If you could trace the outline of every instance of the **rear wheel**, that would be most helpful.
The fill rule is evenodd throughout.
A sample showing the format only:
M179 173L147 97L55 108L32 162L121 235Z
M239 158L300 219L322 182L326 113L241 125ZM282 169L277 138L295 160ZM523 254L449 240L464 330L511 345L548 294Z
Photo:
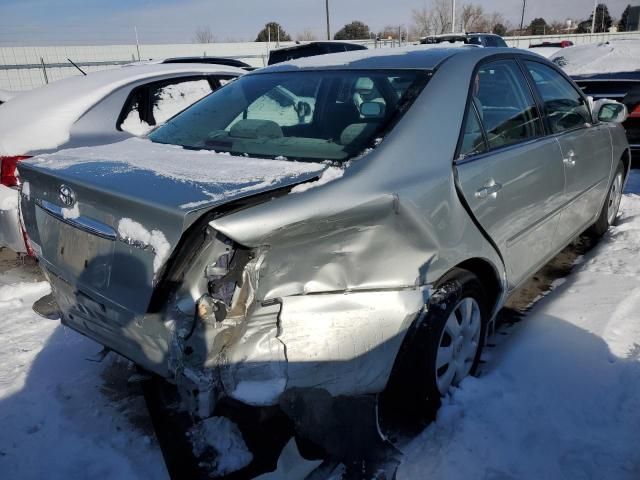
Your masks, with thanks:
M609 227L615 224L618 214L623 191L625 170L624 164L621 160L618 165L605 202L596 223L591 227L590 232L599 237L603 235L608 231Z
M399 421L403 424L416 420L428 421L433 418L443 396L447 394L451 387L459 384L466 376L476 374L483 348L489 316L486 295L478 278L467 270L454 269L441 280L430 299L425 316L408 333L394 368L394 372L386 390L381 397L382 414L391 417L390 421L383 419L383 423Z

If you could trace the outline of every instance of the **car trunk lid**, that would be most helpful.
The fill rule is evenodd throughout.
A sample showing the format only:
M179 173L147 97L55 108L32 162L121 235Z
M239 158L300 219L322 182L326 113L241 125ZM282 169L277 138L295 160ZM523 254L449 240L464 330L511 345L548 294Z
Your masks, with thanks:
M69 150L29 160L19 167L24 183L22 199L23 214L27 232L44 267L49 273L72 287L68 298L57 300L80 312L96 313L114 323L129 323L133 317L146 312L150 299L163 267L185 231L203 213L214 207L246 197L296 184L316 177L325 169L324 165L228 156L207 152L200 152L134 139L110 146Z

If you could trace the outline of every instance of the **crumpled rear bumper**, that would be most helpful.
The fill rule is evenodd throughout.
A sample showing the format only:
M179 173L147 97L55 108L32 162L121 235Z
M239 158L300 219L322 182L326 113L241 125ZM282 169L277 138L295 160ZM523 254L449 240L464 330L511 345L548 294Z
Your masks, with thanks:
M19 218L19 211L18 206L19 194L19 190L0 185L0 246L9 248L18 253L26 253L26 249Z
M398 290L342 293L286 297L271 305L257 309L247 321L245 333L237 342L228 346L218 366L226 395L248 404L257 405L276 404L284 391L293 388L317 388L325 390L333 396L344 395L348 396L377 393L383 390L387 383L396 357L406 333L412 323L423 311L428 299L429 288L415 288Z

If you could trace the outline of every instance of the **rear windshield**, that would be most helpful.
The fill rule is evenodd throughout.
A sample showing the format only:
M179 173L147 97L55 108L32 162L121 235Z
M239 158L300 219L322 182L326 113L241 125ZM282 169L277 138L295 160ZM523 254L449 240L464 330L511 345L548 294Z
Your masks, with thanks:
M256 74L242 77L210 95L175 117L149 135L153 142L181 145L186 148L211 150L265 158L284 158L302 161L330 161L343 162L375 144L377 140L390 130L409 107L427 83L429 72L414 70L382 70L364 71L306 71Z

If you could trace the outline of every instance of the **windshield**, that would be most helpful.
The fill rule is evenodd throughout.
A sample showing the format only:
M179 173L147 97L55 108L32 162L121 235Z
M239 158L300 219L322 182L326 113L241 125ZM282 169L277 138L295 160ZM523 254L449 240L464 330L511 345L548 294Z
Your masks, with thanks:
M268 158L284 157L291 160L343 162L369 148L394 125L425 86L430 73L416 70L376 71L305 71L257 74L242 77L210 95L175 117L149 135L153 142L181 145L186 148L214 150L220 152Z

